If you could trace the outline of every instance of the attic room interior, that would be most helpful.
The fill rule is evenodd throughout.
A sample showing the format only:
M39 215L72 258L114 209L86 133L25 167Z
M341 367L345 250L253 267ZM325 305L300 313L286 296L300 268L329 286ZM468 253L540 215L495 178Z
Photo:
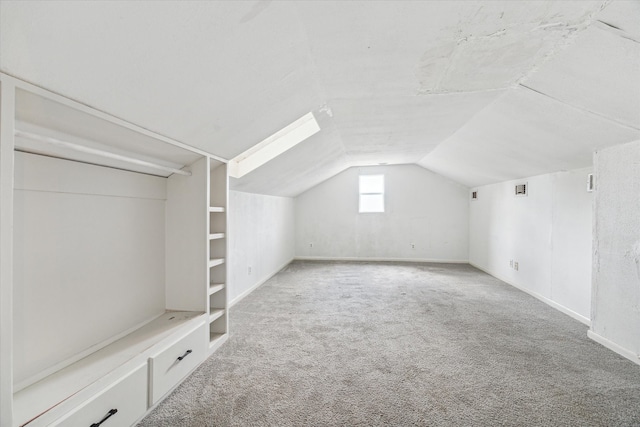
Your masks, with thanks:
M640 0L535 1L22 1L0 0L0 426L409 425L640 425Z

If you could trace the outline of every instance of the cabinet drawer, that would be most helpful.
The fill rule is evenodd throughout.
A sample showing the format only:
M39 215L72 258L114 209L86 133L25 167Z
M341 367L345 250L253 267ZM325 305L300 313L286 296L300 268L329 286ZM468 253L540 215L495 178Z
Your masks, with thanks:
M53 423L52 426L66 427L89 426L99 423L106 417L110 415L99 427L117 427L133 425L147 410L147 365L143 364L138 368L74 410Z
M187 374L204 360L206 353L206 345L207 339L206 323L202 325L187 335L168 347L158 352L149 358L150 379L149 392L149 406L153 405L184 378Z

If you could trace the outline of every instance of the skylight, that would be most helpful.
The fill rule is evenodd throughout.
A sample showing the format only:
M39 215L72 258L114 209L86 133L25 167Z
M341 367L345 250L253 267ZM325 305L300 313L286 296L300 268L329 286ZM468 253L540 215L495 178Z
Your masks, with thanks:
M310 112L264 140L229 161L229 176L236 178L240 178L271 160L318 132L320 128L312 112Z

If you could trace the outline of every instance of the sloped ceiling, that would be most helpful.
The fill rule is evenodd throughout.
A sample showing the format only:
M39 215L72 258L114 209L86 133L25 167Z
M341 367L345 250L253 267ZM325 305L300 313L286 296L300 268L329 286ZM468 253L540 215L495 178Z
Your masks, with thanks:
M0 70L226 159L234 157L312 110L322 131L240 179L232 181L232 189L293 197L352 165L415 163L470 186L590 165L592 150L640 138L640 2L636 1L492 1L266 2L0 2Z

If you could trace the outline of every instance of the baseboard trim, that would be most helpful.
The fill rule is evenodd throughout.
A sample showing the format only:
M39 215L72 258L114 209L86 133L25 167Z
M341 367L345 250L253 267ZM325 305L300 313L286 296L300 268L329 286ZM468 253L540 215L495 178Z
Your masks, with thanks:
M594 341L598 343L612 351L622 356L639 365L640 365L640 354L636 354L633 352L607 339L596 333L591 330L587 331L587 336Z
M374 257L333 257L311 256L296 256L293 260L310 261L349 261L372 262L406 262L429 263L438 263L461 264L468 264L468 260L431 259L411 258L396 258Z
M295 259L291 258L279 267L273 272L257 282L248 289L243 292L232 300L231 300L229 304L229 308L233 307L236 304L247 296L259 287L278 273L288 265Z
M532 296L559 311L590 327L591 323L590 319L538 293L531 291L491 272L469 261L470 265L524 292Z

